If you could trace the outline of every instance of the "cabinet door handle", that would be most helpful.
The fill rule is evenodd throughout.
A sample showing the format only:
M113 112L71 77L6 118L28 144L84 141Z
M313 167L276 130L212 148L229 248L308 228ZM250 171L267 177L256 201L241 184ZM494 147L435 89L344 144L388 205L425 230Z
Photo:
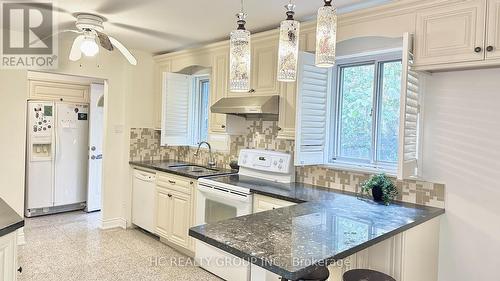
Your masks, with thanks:
M482 49L481 47L477 47L473 50L477 53L479 53L483 50Z
M489 46L485 49L489 52L490 52L494 50L494 47L493 46Z
M221 128L225 129L223 128L227 127L225 125L221 125Z
M169 195L167 196L171 198L173 196L171 194L167 194Z
M169 183L173 184L177 183L175 181L169 180L168 181Z
M16 270L20 273L22 273L22 269L23 271L22 267L20 267Z
M251 89L247 92L252 93L256 92L255 91L255 89Z
M280 127L278 127L277 130L280 131L283 129Z

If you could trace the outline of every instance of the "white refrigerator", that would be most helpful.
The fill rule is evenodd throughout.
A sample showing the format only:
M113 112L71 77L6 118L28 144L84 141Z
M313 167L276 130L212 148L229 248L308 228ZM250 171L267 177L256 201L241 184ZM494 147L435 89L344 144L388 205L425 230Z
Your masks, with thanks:
M88 121L89 109L87 104L81 104L41 101L28 101L28 107L26 189L25 215L28 217L70 210L83 209L85 206L87 187L88 153Z

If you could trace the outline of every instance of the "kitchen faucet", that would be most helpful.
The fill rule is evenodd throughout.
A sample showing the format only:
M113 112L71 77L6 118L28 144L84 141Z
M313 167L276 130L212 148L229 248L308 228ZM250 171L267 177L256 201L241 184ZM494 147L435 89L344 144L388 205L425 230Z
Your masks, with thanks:
M200 148L203 144L206 144L209 150L209 157L207 165L212 168L213 167L216 165L215 160L213 158L212 153L211 146L208 142L204 141L200 142L199 141L198 147L196 153L194 153L194 156L198 157Z

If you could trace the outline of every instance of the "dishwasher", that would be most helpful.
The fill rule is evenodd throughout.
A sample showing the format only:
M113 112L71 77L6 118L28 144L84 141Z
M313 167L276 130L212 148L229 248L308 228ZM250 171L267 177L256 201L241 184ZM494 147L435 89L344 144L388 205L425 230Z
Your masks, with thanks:
M132 198L132 223L141 228L151 233L155 233L154 218L155 217L154 210L155 186L155 181L156 177L155 173L135 169L133 175Z

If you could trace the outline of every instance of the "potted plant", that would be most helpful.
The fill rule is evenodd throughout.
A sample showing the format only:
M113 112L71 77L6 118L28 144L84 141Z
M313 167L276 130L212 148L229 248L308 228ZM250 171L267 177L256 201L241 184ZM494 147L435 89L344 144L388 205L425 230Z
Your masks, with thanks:
M372 194L374 201L379 202L384 202L384 204L389 205L398 194L396 186L391 179L384 174L378 174L372 176L366 181L361 185L363 194L368 194L370 190Z

